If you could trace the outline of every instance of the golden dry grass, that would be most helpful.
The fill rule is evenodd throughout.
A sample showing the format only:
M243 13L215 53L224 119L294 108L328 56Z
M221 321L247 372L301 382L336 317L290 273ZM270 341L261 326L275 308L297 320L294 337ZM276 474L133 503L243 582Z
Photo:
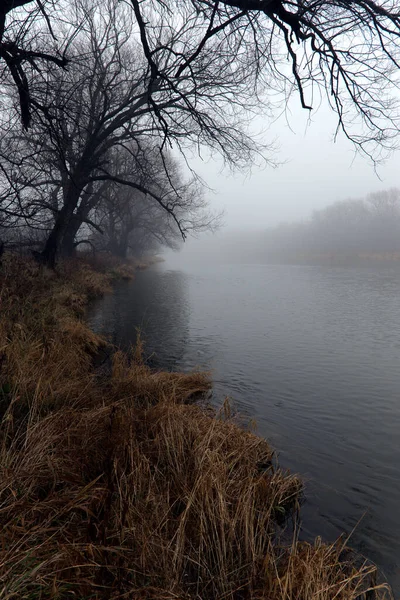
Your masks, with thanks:
M0 274L0 596L1 600L78 599L183 599L349 600L390 597L390 590L373 582L377 569L367 564L356 567L341 542L329 546L318 540L312 545L297 540L285 545L279 523L296 509L302 484L297 477L278 469L268 442L238 426L227 410L218 414L190 403L210 388L210 377L204 373L181 374L151 371L142 359L140 339L130 358L115 351L109 377L99 377L93 366L93 356L104 341L89 330L81 317L89 297L106 292L116 275L113 265L111 277L107 268L81 261L63 265L58 275L39 270L32 262L7 256Z

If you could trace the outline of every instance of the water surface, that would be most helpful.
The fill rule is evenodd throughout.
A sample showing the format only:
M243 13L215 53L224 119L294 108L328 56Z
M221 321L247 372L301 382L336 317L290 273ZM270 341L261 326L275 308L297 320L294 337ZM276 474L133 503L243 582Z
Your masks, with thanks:
M351 544L379 565L396 590L400 590L400 271L387 269L252 265L203 267L192 267L190 271L172 269L163 264L138 274L134 282L118 284L113 295L106 296L91 309L88 320L96 330L106 333L116 343L126 348L135 340L137 327L141 327L152 366L171 369L205 368L213 371L216 401L230 395L241 412L257 420L259 433L268 438L279 453L282 465L300 473L306 481L307 498L302 510L303 536L320 535L328 541L353 530Z

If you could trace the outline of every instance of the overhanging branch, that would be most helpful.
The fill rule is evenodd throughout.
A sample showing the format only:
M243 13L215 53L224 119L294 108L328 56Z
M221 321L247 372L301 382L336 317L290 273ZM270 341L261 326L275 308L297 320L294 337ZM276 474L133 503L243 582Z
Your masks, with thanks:
M150 190L144 186L125 179L120 177L109 174L105 174L103 175L99 175L92 177L92 181L112 181L117 184L127 186L137 190L144 194L144 195L149 196L155 200L174 220L184 241L186 238L186 234L184 229L180 221L173 210L163 201L161 197Z

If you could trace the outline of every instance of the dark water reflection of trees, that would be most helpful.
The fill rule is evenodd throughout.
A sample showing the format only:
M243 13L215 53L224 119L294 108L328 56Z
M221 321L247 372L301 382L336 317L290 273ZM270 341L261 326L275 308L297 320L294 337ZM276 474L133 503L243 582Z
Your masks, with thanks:
M166 271L160 273L156 268L137 273L136 282L123 282L115 286L114 293L105 296L89 309L88 316L89 323L98 332L104 333L110 341L123 349L128 350L135 341L138 331L145 343L145 355L150 365L156 368L167 368L172 370L178 366L183 357L188 339L188 328L189 310L185 290L186 283L184 274Z

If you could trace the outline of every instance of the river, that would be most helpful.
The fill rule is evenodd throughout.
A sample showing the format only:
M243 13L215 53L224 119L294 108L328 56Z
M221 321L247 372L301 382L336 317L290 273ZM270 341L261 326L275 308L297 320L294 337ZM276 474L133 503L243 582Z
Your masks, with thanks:
M193 266L189 270L172 268L164 263L137 274L135 281L116 285L114 294L105 296L92 307L88 316L91 326L125 349L134 342L138 326L146 342L146 351L150 364L158 368L186 370L196 367L213 370L214 400L220 403L227 394L241 413L256 420L258 432L269 440L278 453L281 465L301 474L306 483L306 496L302 511L302 535L308 538L320 535L330 542L342 533L351 534L350 545L378 564L400 597L400 270L394 269L251 265Z

